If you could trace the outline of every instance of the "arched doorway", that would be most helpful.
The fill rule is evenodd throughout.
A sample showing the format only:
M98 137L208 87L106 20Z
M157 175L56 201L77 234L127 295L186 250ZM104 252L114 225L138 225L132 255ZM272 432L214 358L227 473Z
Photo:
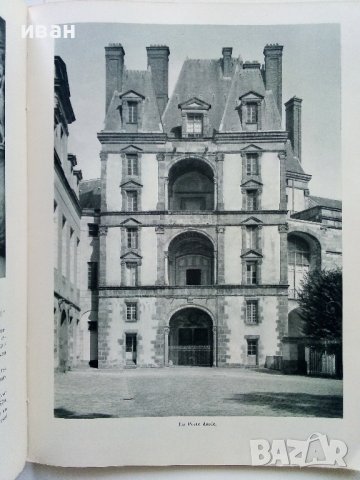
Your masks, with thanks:
M298 232L289 234L288 239L288 272L289 294L289 299L297 299L300 291L302 287L302 283L308 272L321 267L321 249L317 240L304 233Z
M214 175L211 167L205 162L198 159L191 158L182 160L177 163L170 169L169 176L169 188L168 192L169 198L169 210L190 211L214 210Z
M191 308L185 308L177 312L171 317L169 325L170 329L169 334L169 363L174 365L193 366L213 366L213 322L209 315L200 308Z
M168 249L169 273L169 284L175 286L214 285L214 246L208 237L200 233L192 231L188 231L181 234L174 238L171 242Z

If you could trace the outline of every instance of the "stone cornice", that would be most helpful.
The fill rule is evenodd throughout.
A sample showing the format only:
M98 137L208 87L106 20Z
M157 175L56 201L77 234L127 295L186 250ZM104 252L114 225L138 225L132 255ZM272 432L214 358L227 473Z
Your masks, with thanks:
M140 132L134 133L114 132L110 132L102 131L97 134L97 138L102 144L111 143L117 143L132 144L136 143L147 144L165 144L167 139L166 134L160 132L156 133L144 133Z
M293 171L286 170L286 178L288 178L300 180L305 181L307 182L311 180L312 176L308 174L304 174L296 172L291 172Z
M253 143L270 142L274 141L279 142L286 142L288 136L287 132L283 131L260 131L252 132L246 131L248 132L238 132L220 133L218 132L214 134L214 139L216 143L228 143L249 142Z

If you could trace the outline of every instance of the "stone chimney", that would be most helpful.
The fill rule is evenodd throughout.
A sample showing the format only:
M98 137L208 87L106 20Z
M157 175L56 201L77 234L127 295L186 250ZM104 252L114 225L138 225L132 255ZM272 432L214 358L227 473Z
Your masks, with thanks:
M157 100L159 111L161 116L165 109L168 99L168 66L170 50L168 46L162 45L153 45L146 47L147 53L147 65L151 68L152 78L154 88Z
M286 117L286 129L289 135L289 139L293 148L294 154L299 160L301 163L301 107L302 99L295 96L285 103Z
M121 44L116 43L112 43L105 47L106 71L106 107L105 111L107 112L110 103L114 92L116 90L120 93L122 89L122 83L124 67L124 59L125 53L123 48Z
M263 53L265 58L265 86L266 90L272 90L277 107L281 118L282 116L282 56L283 46L276 44L269 44L265 46Z
M232 71L232 48L230 47L223 47L222 52L222 58L223 76L226 77L231 77Z

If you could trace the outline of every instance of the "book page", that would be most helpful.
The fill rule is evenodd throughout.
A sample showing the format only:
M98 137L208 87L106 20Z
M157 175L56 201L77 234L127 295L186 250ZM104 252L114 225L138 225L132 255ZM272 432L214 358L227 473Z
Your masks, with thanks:
M351 241L359 234L356 220L346 223L357 194L353 143L355 99L349 93L359 81L351 61L359 47L354 3L346 9L336 3L306 6L242 5L190 4L186 10L177 5L92 2L30 7L30 23L49 32L29 41L30 171L29 217L32 227L30 269L39 280L31 283L29 315L29 461L62 466L160 465L273 465L359 468L355 350L359 335L354 323L357 252ZM317 315L307 314L306 290L320 284L319 291L310 290L309 301L321 300ZM347 186L342 193L341 176Z
M26 20L26 9L21 1L1 1L0 10L0 454L1 476L5 479L13 478L22 468L25 462L27 445L26 376L26 324L27 302L26 292L27 260L27 207L26 198L27 182L25 111L26 97L26 43L21 38L21 26Z

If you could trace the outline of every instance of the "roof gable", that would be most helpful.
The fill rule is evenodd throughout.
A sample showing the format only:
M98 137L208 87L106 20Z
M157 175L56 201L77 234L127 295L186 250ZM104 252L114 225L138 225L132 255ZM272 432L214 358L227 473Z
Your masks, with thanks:
M129 90L123 93L118 97L123 98L125 98L123 97L130 99L145 99L145 98L142 94L135 92L137 91L131 90Z
M192 98L186 101L179 104L178 107L182 110L208 110L212 107L211 106L210 104L196 97L192 97Z
M239 99L244 99L249 100L253 99L256 100L260 100L264 98L264 96L254 91L248 91L248 92L240 96Z
M120 150L122 151L120 152L129 153L138 153L143 151L142 149L134 145L129 145Z
M240 150L242 152L259 152L263 151L263 149L253 144L251 144L245 147Z
M139 188L143 186L143 185L133 180L128 180L130 181L125 182L120 185L122 187L128 187Z
M241 187L252 188L258 188L263 185L260 181L254 179L250 179L245 182L241 184Z

